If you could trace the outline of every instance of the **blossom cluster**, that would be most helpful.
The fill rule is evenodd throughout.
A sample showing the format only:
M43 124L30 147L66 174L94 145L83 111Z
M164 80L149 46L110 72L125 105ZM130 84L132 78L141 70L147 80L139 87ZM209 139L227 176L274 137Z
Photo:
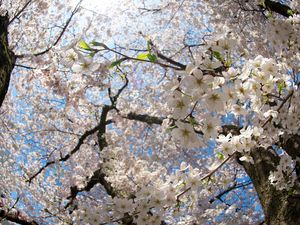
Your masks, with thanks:
M175 213L183 202L188 205L191 204L191 200L188 196L180 200L180 195L188 191L193 193L194 197L201 186L200 171L196 169L184 162L182 162L179 169L174 174L168 174L166 169L157 163L150 165L147 161L133 158L130 160L123 155L124 153L121 148L106 148L103 152L102 164L103 170L107 176L105 178L119 194L113 198L109 198L106 208L103 208L87 206L79 200L79 208L74 215L73 218L76 223L98 224L101 223L111 223L115 220L126 220L127 217L132 217L134 222L138 225L159 225L165 219L168 214ZM119 171L117 177L115 171Z
M235 40L231 39L222 39L208 46L208 51L213 57L205 56L198 60L198 64L190 64L184 73L180 73L180 82L174 82L167 103L171 109L171 116L175 121L171 134L175 140L184 148L204 147L208 141L216 139L218 143L217 149L225 156L229 156L237 152L244 153L240 160L254 163L249 153L251 149L260 146L266 147L279 140L280 135L287 133L297 133L300 121L299 110L299 96L297 80L292 77L284 63L271 58L260 56L242 63L242 67L237 63L227 62L232 59L231 51L233 51ZM234 133L221 134L227 124L235 125L239 134ZM290 103L288 107L284 105L288 98ZM233 119L224 119L231 114ZM243 121L238 123L234 121Z
M276 171L272 171L270 172L269 181L270 181L272 185L274 185L276 189L280 190L284 190L284 189L288 190L293 187L297 178L296 173L294 170L295 166L295 163L293 159L287 154L285 153L281 155L280 161L277 167L276 166Z

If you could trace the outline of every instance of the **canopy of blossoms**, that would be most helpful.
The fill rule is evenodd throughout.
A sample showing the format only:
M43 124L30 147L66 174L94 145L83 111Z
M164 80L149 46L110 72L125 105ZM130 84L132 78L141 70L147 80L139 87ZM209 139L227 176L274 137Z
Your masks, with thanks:
M185 224L277 224L299 224L300 202L300 138L299 134L300 116L300 5L298 1L225 0L198 1L194 0L114 1L104 10L97 10L81 1L3 0L0 4L1 39L0 92L0 217L1 223L38 224L132 224L140 225ZM8 72L7 65L11 65L12 72Z

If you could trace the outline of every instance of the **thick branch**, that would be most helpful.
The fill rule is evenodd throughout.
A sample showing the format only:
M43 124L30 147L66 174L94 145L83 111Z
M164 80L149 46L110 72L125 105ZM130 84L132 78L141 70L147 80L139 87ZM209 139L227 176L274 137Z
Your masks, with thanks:
M279 143L277 143L277 145L283 148L287 153L289 155L296 161L296 173L298 176L298 180L300 183L300 161L296 159L299 158L300 158L300 135L298 134L294 134L286 137L281 137Z
M70 188L71 192L70 196L67 198L70 199L70 200L65 207L66 208L70 206L79 193L85 191L87 192L91 190L95 185L99 183L103 186L106 191L112 198L116 196L116 193L110 183L105 179L106 175L102 170L101 166L100 168L95 171L94 172L92 176L87 183L84 188L78 188L77 186L73 186ZM125 75L125 82L121 88L117 91L116 95L112 96L111 90L109 87L108 92L111 103L111 105L104 105L102 111L98 128L98 138L99 150L102 151L107 145L106 138L105 140L106 125L108 124L107 117L108 114L110 110L115 109L115 106L120 95L125 89L128 85L129 81Z
M0 209L0 218L6 219L7 220L11 222L17 223L23 225L38 225L38 223L32 219L29 218L23 214L19 211L14 209L8 210Z
M106 124L107 126L106 120L108 113L112 108L112 106L105 105L102 110L101 116L100 119L100 123L98 129L98 142L100 151L102 151L107 145L106 138L105 140Z
M158 125L162 125L164 119L166 119L166 117L160 117L152 116L145 114L139 114L132 112L131 112L126 115L122 115L122 118L146 123L149 125L157 124ZM223 125L220 130L219 133L225 135L229 134L230 133L233 135L239 135L240 133L241 128L235 125ZM203 132L198 130L195 130L196 133L204 135L203 134Z
M283 224L296 225L300 224L300 216L299 218L300 210L300 191L298 186L294 185L292 192L288 190L280 190L276 189L274 185L270 184L269 177L271 171L275 171L277 166L279 163L280 157L274 153L271 149L260 148L256 148L251 150L251 156L253 159L254 164L245 161L241 162L252 181L257 192L264 211L265 217L265 221L267 225L278 224Z
M133 120L143 122L144 122L150 125L155 124L161 125L163 121L163 119L165 119L166 118L160 117L150 116L146 114L138 114L131 112L126 115L121 117L131 120Z
M297 14L299 13L294 11L290 8L290 7L286 5L279 2L277 2L269 0L265 0L264 4L267 9L273 12L275 12L285 17L287 17L291 16L296 13Z
M99 183L103 186L105 190L112 198L116 196L116 194L113 188L109 182L105 180L106 175L107 174L103 173L101 168L94 171L94 172L92 176L88 182L85 187L81 188L76 187L78 186L73 186L70 188L71 192L70 196L66 198L70 200L66 205L65 208L68 208L73 202L76 198L79 193L85 191L87 192L91 190L95 185Z
M8 14L4 15L6 16L0 16L0 108L5 98L9 85L11 73L14 67L15 59L14 53L13 52L9 50L8 35L8 27L9 21Z

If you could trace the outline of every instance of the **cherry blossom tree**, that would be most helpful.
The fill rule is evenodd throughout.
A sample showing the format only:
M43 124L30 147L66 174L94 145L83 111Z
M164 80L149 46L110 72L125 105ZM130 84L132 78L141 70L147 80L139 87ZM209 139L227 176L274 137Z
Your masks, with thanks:
M122 1L116 0L98 7L84 1L2 0L0 4L0 179L0 219L2 224L134 224L138 225L173 224L300 224L300 137L299 133L300 117L300 72L300 2L292 0L281 1L265 0L222 0L200 1L192 0Z

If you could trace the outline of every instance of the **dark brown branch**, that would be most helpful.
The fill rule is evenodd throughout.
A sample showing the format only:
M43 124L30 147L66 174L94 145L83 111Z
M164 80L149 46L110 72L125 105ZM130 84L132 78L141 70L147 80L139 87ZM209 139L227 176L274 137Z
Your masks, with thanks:
M32 176L29 178L28 182L31 183L33 179L37 176L44 170L51 165L56 163L59 162L64 162L66 161L74 154L79 150L81 146L84 142L87 137L97 132L98 130L98 138L100 149L101 151L105 146L106 148L107 144L104 136L106 128L107 122L106 120L108 112L112 109L112 107L107 105L104 105L102 111L99 124L90 130L86 131L79 139L77 144L73 150L69 153L63 157L58 160L49 161L42 167Z
M97 132L102 125L101 123L99 124L90 130L86 131L79 139L77 144L73 150L69 153L63 157L58 160L55 160L47 162L46 165L45 165L38 170L34 175L29 178L28 182L31 183L33 179L37 176L44 170L49 166L53 164L54 164L59 161L59 162L66 161L74 154L79 150L81 146L84 142L87 137Z
M29 0L29 1L25 3L25 4L21 9L21 10L16 13L14 17L10 20L8 24L11 24L14 20L18 18L23 11L27 8L32 1L33 0Z
M153 116L150 116L146 114L138 114L131 112L126 115L121 117L131 120L133 120L143 122L144 122L150 125L155 124L161 125L163 121L164 118L161 117L161 118Z
M223 196L227 194L231 191L237 189L251 185L253 183L250 181L242 183L235 183L227 188L227 189L221 192L213 198L208 201L211 203L212 203L218 199L219 200L221 200Z
M24 68L29 70L33 70L37 69L37 68L29 66L17 64L14 65L17 67Z
M100 183L104 188L108 195L109 194L113 199L116 195L116 194L113 188L109 182L105 180L106 175L107 174L103 173L101 168L94 171L94 172L92 176L87 183L85 187L81 188L76 187L78 186L73 186L70 188L71 194L66 198L70 200L66 205L65 208L67 208L72 204L74 200L80 192L84 192L85 191L87 192L91 190L96 184Z
M285 150L288 155L292 157L292 159L294 159L296 164L295 166L295 170L298 177L298 181L300 182L300 161L295 159L300 158L300 153L299 149L300 143L300 135L296 133L286 136L280 137L280 139L278 143L275 144L277 145Z
M0 16L0 108L5 98L6 94L7 93L10 81L11 73L14 67L14 64L16 59L14 53L9 49L8 36L8 27L9 21L8 14L4 15L6 16Z
M106 138L105 140L106 124L106 120L108 113L114 107L106 105L105 105L102 110L101 117L100 116L100 121L98 129L98 135L97 133L98 138L99 150L102 151L107 145Z
M127 48L120 45L116 43L114 43L115 46L120 49L129 51L138 52L147 52L147 49L143 49L133 48Z
M152 49L153 47L157 55L157 57L167 62L180 68L180 69L185 70L186 66L186 65L183 64L172 59L171 58L164 55L156 50L156 48L151 40L150 39L149 43Z
M98 138L99 150L101 151L107 146L107 142L105 137L106 127L107 123L108 125L109 120L107 120L107 116L110 110L115 109L116 104L118 99L120 95L125 89L128 85L129 81L125 74L125 81L122 87L118 89L116 95L112 96L111 90L109 87L108 91L109 97L111 101L111 105L104 105L101 114L99 126L97 127L98 133ZM77 197L78 193L85 191L87 192L91 190L95 185L99 183L103 186L106 191L112 198L116 196L116 193L110 183L105 179L106 175L102 170L101 166L100 168L95 171L94 172L92 176L87 183L84 188L79 188L76 186L72 186L70 189L71 193L69 197L67 198L71 200L66 204L65 208L68 208L73 202L76 197Z
M166 61L171 64L179 67L183 70L185 70L186 66L186 65L183 64L175 61L172 59L158 52L157 54L158 58L160 58Z
M264 4L267 9L273 12L275 12L285 17L288 17L293 15L294 14L298 14L298 12L296 12L288 6L279 2L277 2L269 0L265 0Z
M159 8L147 8L145 4L144 5L143 7L142 7L137 8L143 12L140 14L147 13L151 13L156 14L154 13L162 12L162 10L168 7L169 7L170 3L167 3L166 5Z
M229 125L223 125L222 127L222 131L221 129L220 134L222 134L226 136L227 135L230 133L234 136L235 135L240 135L240 133L241 127L235 126L237 125L233 125L227 124Z
M146 123L149 125L157 124L158 125L162 125L164 119L166 119L166 117L160 117L152 116L145 114L139 114L132 112L131 112L126 115L122 115L122 118L133 120ZM230 133L233 135L239 135L240 133L241 127L239 127L235 125L230 125L230 124L228 125L224 125L220 128L222 128L219 133L225 135L229 134ZM203 134L203 132L198 130L195 130L196 133L204 135Z
M127 55L117 51L111 48L110 48L106 45L102 43L99 46L103 47L106 50L115 53L115 54L120 56L123 58L119 58L117 61L120 63L128 60L142 62L146 62L155 64L159 65L164 68L171 68L177 70L184 70L184 68L182 67L175 66L167 64L157 61L154 62L146 59L141 59L133 57ZM103 49L101 50L93 48L90 49L96 53L103 50ZM181 63L180 65L182 65Z
M149 12L156 13L161 11L163 9L159 8L156 8L150 9L143 7L137 9L147 12Z
M116 107L117 100L122 92L123 92L128 85L129 83L129 81L126 74L122 71L122 69L118 67L118 70L121 71L121 72L124 76L125 81L122 87L120 88L115 96L112 96L111 89L112 88L108 88L108 92L111 103L111 107L117 110L118 112L118 109Z
M0 209L0 218L6 219L7 220L11 222L17 223L23 225L38 225L38 223L32 219L28 218L28 216L26 216L21 212L20 211L15 209L14 211L10 210L10 211L4 209Z
M183 70L186 68L186 65L183 64L174 60L171 58L166 56L159 52L156 52L158 58L159 58L173 65L178 67ZM146 52L149 50L145 49L142 49L128 48L123 47L119 45L118 46L117 44L118 48L125 50L133 51L138 52ZM198 44L200 45L190 45L190 47L199 46L203 44ZM151 42L150 43L153 47L153 43Z

